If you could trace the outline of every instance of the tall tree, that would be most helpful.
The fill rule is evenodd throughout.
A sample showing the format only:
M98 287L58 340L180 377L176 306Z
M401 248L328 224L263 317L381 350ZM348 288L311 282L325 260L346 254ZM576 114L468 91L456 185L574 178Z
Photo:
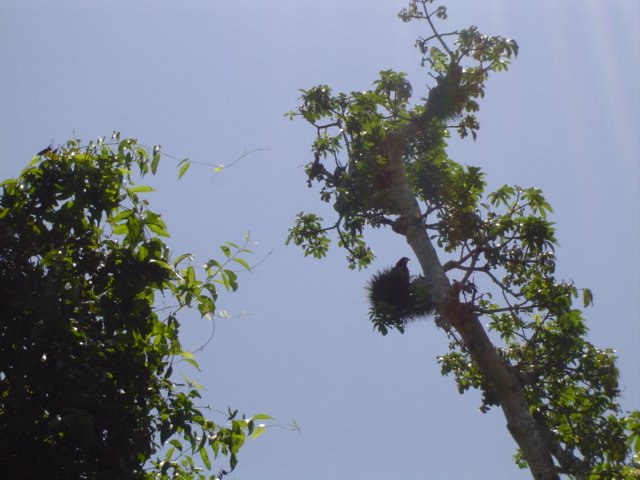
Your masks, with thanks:
M528 466L535 479L552 480L565 473L573 478L637 478L639 465L631 459L631 450L640 446L640 412L623 415L618 403L618 377L613 350L596 348L586 339L587 329L581 312L573 303L581 295L583 308L591 304L591 292L555 278L554 229L546 215L552 210L539 190L506 185L486 195L484 175L479 167L460 165L447 156L446 143L452 132L475 139L479 128L476 116L489 74L505 70L519 51L515 40L481 34L476 27L442 33L435 23L448 17L445 7L432 5L432 0L414 0L398 15L404 21L424 21L429 33L417 41L423 65L428 67L435 83L416 103L410 103L414 91L403 72L382 71L370 91L334 94L326 84L302 91L301 104L289 117L303 117L318 133L312 145L313 159L306 167L309 187L319 183L321 200L332 204L338 218L327 226L316 214L299 213L288 239L316 258L325 257L330 241L327 232L336 231L351 268L368 266L374 257L365 240L365 227L386 228L405 237L424 273L408 285L413 306L395 309L395 296L381 294L379 286L392 282L393 269L375 275L371 285L371 318L382 335L395 328L403 333L408 320L415 318L422 305L424 316L435 311L435 322L450 338L450 351L439 358L443 374L453 374L460 392L473 388L482 390L482 412L499 405L506 419L507 428L519 447L516 459L521 468ZM480 321L488 321L489 334Z
M56 478L97 479L204 478L218 454L228 456L230 467L220 468L218 478L236 467L238 451L247 435L256 435L263 428L253 423L265 415L243 418L231 411L222 425L209 420L198 405L199 385L185 378L176 383L174 369L178 361L198 367L192 355L180 346L180 311L196 307L202 316L213 315L217 297L216 282L234 291L237 287L236 276L228 263L249 268L241 256L249 251L228 242L221 247L226 261L209 260L200 274L190 263L189 253L173 258L163 238L169 236L162 217L148 208L148 201L139 196L153 189L133 182L150 172L155 174L160 158L160 147L149 150L116 134L109 144L101 140L83 147L74 139L58 149L43 149L16 179L4 180L0 200L0 451L0 466L6 478ZM178 173L182 176L189 164L184 160Z

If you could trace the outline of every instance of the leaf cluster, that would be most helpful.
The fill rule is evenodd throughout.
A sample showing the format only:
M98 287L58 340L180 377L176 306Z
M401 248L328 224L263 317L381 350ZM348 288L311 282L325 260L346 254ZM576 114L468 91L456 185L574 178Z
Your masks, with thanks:
M546 217L551 208L539 190L505 186L490 194L486 204L479 203L474 213L478 221L474 226L472 234L456 243L457 258L447 263L449 271L461 273L459 284L462 297L477 314L488 318L489 330L496 332L503 343L498 352L519 374L530 410L553 445L562 472L580 478L630 478L629 417L622 416L617 400L619 396L618 375L613 350L595 348L586 338L588 331L581 310L573 305L579 299L586 308L593 300L590 290L579 290L570 282L556 280L554 247L557 243L553 226ZM439 358L443 374L454 374L460 393L470 388L480 389L482 393L481 411L485 412L500 403L460 342L452 341L451 352ZM488 280L484 293L479 293L482 280ZM492 292L497 292L501 300L494 300Z
M305 168L308 185L320 184L320 200L332 205L337 214L335 223L325 226L316 215L300 212L287 240L304 247L305 254L320 258L326 254L330 240L327 231L336 230L340 246L346 249L350 268L366 267L374 257L363 238L365 228L392 225L400 213L396 196L398 177L404 173L391 163L388 141L389 134L408 128L415 132L402 145L402 163L416 195L437 202L439 207L445 209L469 210L468 204L459 204L464 199L447 197L464 195L461 186L456 193L451 190L450 176L466 174L469 185L468 195L474 196L482 185L479 170L471 169L463 172L446 158L445 148L450 129L456 129L462 138L470 133L475 137L479 126L473 113L478 109L477 99L484 95L484 84L490 72L506 68L511 57L517 55L517 45L511 40L481 35L475 29L447 34L438 34L429 18L434 34L417 42L422 54L428 53L435 83L412 105L414 89L404 73L391 70L381 71L371 90L334 94L326 84L301 91L301 102L297 109L286 114L291 118L301 117L316 129L316 137L311 147L313 159ZM451 50L443 40L448 35L455 36L457 49ZM467 217L457 219L463 224ZM439 189L433 190L437 181Z
M230 420L229 427L209 421L198 406L200 387L186 378L177 384L174 371L177 361L198 367L194 357L181 349L179 337L179 311L196 307L203 316L214 314L217 295L216 282L231 290L237 289L236 274L228 267L229 261L248 269L241 255L249 251L230 243L222 246L225 262L208 261L203 279L192 265L184 265L189 253L173 258L163 239L170 236L161 215L150 210L142 194L154 190L150 186L136 185L135 180L156 171L160 157L159 146L150 150L116 134L108 144L102 139L83 147L76 139L56 149L49 148L37 155L19 177L1 182L0 215L0 349L0 465L22 478L205 478L200 467L194 465L192 455L198 454L209 471L208 456L228 455L231 471L237 462L237 453L247 434L253 431L252 419ZM152 460L160 452L163 460Z

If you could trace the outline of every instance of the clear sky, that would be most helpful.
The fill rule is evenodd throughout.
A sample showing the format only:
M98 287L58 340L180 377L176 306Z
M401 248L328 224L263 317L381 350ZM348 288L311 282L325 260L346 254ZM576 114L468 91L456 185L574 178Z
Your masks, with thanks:
M446 351L446 338L429 320L410 326L405 334L382 337L371 330L363 288L372 271L352 272L336 248L324 262L303 258L301 251L283 244L296 212L305 210L331 216L306 186L301 166L310 160L309 146L315 133L303 123L285 120L283 113L296 107L299 89L326 82L337 91L367 90L382 68L408 71L416 93L428 83L413 42L424 26L403 23L395 17L405 0L246 0L242 1L194 0L83 1L3 0L0 4L0 178L15 176L37 150L75 136L87 141L117 130L177 157L224 166L255 147L265 149L218 173L194 165L182 180L176 181L176 162L166 157L149 200L168 222L174 252L192 252L204 262L225 241L241 242L244 231L251 233L254 264L272 252L253 273L241 275L239 292L221 295L219 305L234 317L216 320L215 338L198 358L203 370L197 377L208 389L204 402L223 410L230 405L248 414L266 412L283 425L295 418L302 433L274 428L245 447L232 478L293 480L360 479L526 479L510 460L515 448L500 411L480 414L478 394L459 395L451 378L441 377L435 358ZM484 168L491 188L505 183L541 187L552 204L559 238L559 276L594 290L595 306L586 311L592 343L618 351L624 408L640 408L640 145L640 3L630 0L457 1L448 1L450 29L476 24L484 33L516 38L522 50L509 72L492 76L481 107L479 139L452 142L450 153L456 161ZM374 270L412 254L405 243L390 232L376 232L371 239L378 257ZM211 323L193 316L184 317L185 347L196 348L211 332Z

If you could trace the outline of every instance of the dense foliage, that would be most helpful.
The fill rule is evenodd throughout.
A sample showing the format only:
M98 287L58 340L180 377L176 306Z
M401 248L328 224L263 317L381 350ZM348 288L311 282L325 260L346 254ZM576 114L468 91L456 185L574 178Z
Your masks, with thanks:
M365 228L391 227L394 232L405 236L424 269L423 273L437 303L436 322L450 337L450 352L438 358L444 374L454 375L460 393L475 387L483 392L482 412L502 405L509 420L510 431L522 449L532 444L527 462L537 478L557 478L558 473L589 479L636 478L640 445L640 416L637 411L625 416L618 405L618 372L612 350L595 348L586 338L588 329L575 300L581 296L583 308L591 303L591 292L555 277L555 232L547 216L551 209L539 190L508 185L486 194L484 175L479 167L462 165L447 157L446 144L452 131L475 138L480 127L475 116L489 73L505 70L519 49L513 40L481 34L475 27L440 34L434 21L447 18L445 7L431 8L431 0L412 1L400 14L401 20L426 22L430 33L416 43L435 83L416 103L411 103L413 88L403 73L390 70L382 71L372 90L334 94L326 84L302 91L300 106L288 115L302 118L314 127L313 159L306 167L309 186L320 184L320 200L332 204L338 218L327 226L316 214L299 213L288 240L302 247L306 255L322 258L328 251L330 230L338 232L339 244L347 250L350 268L369 266L374 257L365 239ZM392 321L375 327L384 334L393 327L403 331L404 324ZM480 317L494 333L492 345L481 326ZM522 467L528 466L520 451L515 459ZM496 357L504 374L494 371ZM521 429L513 419L524 419Z
M101 140L83 147L74 139L58 149L45 148L16 179L3 181L0 205L0 467L13 478L141 479L146 478L202 478L213 469L212 458L228 455L231 471L247 434L258 434L262 427L254 425L255 418L239 418L231 411L222 426L206 418L198 404L199 386L183 376L179 384L173 377L177 361L198 367L192 355L181 349L179 311L196 307L203 316L213 315L217 298L216 283L235 291L237 278L228 263L249 268L240 256L248 251L231 243L222 246L225 262L207 261L201 276L190 263L189 253L173 258L163 239L169 236L164 220L138 194L153 190L147 186L134 184L134 180L156 171L160 157L159 147L149 150L115 133L110 145ZM226 472L222 469L206 478L222 477Z

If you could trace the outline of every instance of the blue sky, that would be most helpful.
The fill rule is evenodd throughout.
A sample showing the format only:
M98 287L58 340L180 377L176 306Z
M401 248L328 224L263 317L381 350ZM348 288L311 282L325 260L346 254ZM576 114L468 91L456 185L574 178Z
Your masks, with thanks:
M301 434L275 428L245 446L233 478L322 479L524 479L530 476L513 465L514 442L508 436L501 413L479 414L477 394L458 395L452 379L441 377L435 358L446 351L446 338L429 320L410 326L405 335L379 336L370 329L363 287L372 272L349 272L343 254L335 248L324 262L307 259L283 242L298 210L332 214L306 186L301 165L310 160L309 148L314 132L301 122L291 122L282 116L297 105L298 89L324 83L339 91L369 89L378 71L389 68L408 72L416 93L428 83L413 44L424 26L403 23L395 17L405 0L156 1L4 0L0 6L0 178L15 176L37 150L75 136L87 141L117 130L148 145L161 144L167 154L216 165L228 164L248 150L264 148L221 172L194 165L182 180L176 181L175 161L165 157L158 177L147 181L158 189L150 195L151 206L162 213L173 235L169 242L176 253L191 251L201 260L220 255L217 246L226 241L241 242L244 232L251 232L252 264L270 256L251 274L241 275L239 292L221 295L219 303L233 318L216 320L215 338L198 358L203 370L197 377L207 388L206 403L223 410L230 405L246 413L267 412L284 425L294 418L301 427ZM481 107L479 140L451 141L450 156L459 162L484 168L490 189L506 183L542 188L553 207L559 242L559 275L595 292L595 306L586 311L592 343L618 351L624 408L640 408L640 254L640 3L624 0L460 1L448 2L451 29L476 24L483 32L517 39L522 50L509 72L492 76ZM412 252L390 232L374 232L370 240L378 256L374 269L389 265ZM211 323L194 315L184 317L185 347L196 348L211 332Z

